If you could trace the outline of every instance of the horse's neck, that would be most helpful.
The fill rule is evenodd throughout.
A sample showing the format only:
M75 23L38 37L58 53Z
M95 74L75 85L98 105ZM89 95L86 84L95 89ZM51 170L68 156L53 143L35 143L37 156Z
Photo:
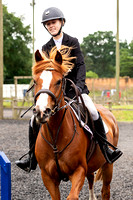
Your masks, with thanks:
M54 130L55 128L55 130L61 125L59 124L63 125L66 124L67 125L66 119L67 115L67 110L63 109L61 110L55 114L55 115L50 118L49 122L49 126Z

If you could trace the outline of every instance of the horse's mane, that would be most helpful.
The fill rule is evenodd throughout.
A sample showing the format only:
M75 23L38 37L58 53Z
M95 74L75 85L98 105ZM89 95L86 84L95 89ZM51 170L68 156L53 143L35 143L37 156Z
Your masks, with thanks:
M71 61L77 57L70 57L70 53L73 48L72 47L64 46L62 45L60 50L58 51L61 53L62 57L62 62L61 64L55 60L55 56L56 56L58 50L57 50L56 46L52 48L53 49L49 52L49 56L45 53L47 52L43 52L42 56L42 60L38 62L36 62L34 66L32 68L32 72L33 76L43 71L44 70L53 70L53 69L59 72L64 75L65 75L72 69L74 65Z

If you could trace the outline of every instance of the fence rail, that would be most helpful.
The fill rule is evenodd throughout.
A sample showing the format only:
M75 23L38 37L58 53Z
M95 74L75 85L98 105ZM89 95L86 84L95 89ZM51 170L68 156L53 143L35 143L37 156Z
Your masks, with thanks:
M1 193L1 200L11 200L11 164L9 160L5 154L4 152L0 151L0 169L1 175L0 173L1 179L1 189L0 187Z
M92 99L95 104L100 104L107 107L110 111L116 110L123 111L133 111L133 109L131 108L126 108L127 105L133 105L133 98L120 98L119 102L114 99L116 98L112 97L108 98L108 97L95 96L91 96ZM10 107L4 107L5 110L10 110L10 116L7 116L3 118L20 119L21 114L27 110L33 103L34 101L33 97L27 96L27 93L24 98L25 99L14 99L14 98L6 100L5 101L10 101ZM121 105L116 108L113 107L116 105ZM17 102L20 105L18 106L17 107ZM26 115L30 118L32 116ZM31 115L33 114L30 111ZM123 104L123 108L121 107ZM4 100L2 101L4 102ZM26 102L26 106L25 104ZM124 107L125 105L125 109Z

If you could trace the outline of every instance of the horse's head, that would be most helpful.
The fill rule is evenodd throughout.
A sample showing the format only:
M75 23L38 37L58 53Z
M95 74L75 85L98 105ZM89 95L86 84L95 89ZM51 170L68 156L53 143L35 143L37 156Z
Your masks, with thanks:
M64 46L60 52L54 47L51 51L50 54L49 58L44 55L42 56L38 50L36 51L35 56L36 64L32 67L33 76L35 84L35 97L34 99L35 107L33 111L36 116L37 120L41 123L48 121L51 116L56 110L62 100L64 87L64 76L72 69L73 65L70 61L72 58L69 57L70 49L65 47Z

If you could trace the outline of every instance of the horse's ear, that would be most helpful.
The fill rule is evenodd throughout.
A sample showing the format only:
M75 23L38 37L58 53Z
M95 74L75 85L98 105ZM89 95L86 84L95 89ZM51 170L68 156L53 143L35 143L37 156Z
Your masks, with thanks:
M58 50L55 56L55 61L59 63L60 64L62 64L62 56L60 52Z
M42 60L43 60L43 58L38 49L35 53L35 58L36 62L38 62Z

